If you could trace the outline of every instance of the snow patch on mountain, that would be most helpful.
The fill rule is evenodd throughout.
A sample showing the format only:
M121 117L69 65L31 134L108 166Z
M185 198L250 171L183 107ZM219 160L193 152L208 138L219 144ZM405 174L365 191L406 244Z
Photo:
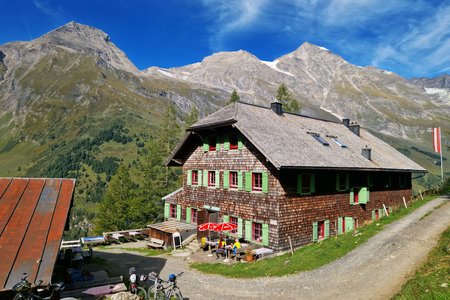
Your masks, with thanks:
M280 61L276 60L273 60L275 61L260 61L263 63L273 69L284 74L288 75L292 77L295 77L295 75L289 72L282 70L277 67L278 62Z
M157 71L161 74L169 77L175 78L176 76L174 74L162 69L158 69Z

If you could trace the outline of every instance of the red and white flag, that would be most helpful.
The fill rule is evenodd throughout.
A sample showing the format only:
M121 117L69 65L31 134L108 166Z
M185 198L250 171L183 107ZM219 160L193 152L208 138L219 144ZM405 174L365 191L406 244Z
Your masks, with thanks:
M441 131L439 126L438 128L434 128L432 129L433 137L433 147L435 151L436 152L440 153L441 151Z

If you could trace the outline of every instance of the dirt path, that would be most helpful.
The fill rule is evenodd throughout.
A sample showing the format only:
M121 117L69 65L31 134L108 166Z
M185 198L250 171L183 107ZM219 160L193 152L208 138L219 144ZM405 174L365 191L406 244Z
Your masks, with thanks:
M116 261L121 256L116 268L127 270L132 265L138 267L139 272L145 273L150 270L160 272L165 277L171 273L187 272L179 280L179 284L185 297L192 299L222 299L230 297L234 299L341 299L388 299L397 292L405 281L408 274L418 267L431 249L435 246L438 237L450 224L450 206L448 198L438 198L428 203L402 219L389 225L381 232L372 238L368 242L349 253L344 257L334 262L315 270L282 277L267 277L256 279L232 279L214 275L210 275L187 269L187 264L182 258L170 257L145 258L127 253L120 254L123 250L114 250L115 254L111 253L98 253L98 255ZM444 202L446 203L435 211L434 208ZM432 212L422 219L428 212Z

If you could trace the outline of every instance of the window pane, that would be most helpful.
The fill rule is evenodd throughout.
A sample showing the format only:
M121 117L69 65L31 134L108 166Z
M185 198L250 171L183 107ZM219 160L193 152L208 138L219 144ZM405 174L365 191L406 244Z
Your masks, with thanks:
M208 171L208 185L211 186L215 186L216 180L215 171Z
M235 171L231 171L229 177L230 175L230 187L233 188L237 188L238 186L238 173Z
M262 173L252 173L252 190L254 190L258 191L262 190Z

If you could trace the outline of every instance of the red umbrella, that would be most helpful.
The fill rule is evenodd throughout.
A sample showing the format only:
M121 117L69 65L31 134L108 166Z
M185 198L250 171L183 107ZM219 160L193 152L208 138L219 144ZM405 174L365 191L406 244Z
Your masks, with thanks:
M217 224L213 222L207 222L209 223L205 223L198 225L198 230L201 231L213 230L214 231L218 224Z
M237 229L237 225L232 223L226 222L224 223L218 224L214 229L214 231L230 231L235 230Z

